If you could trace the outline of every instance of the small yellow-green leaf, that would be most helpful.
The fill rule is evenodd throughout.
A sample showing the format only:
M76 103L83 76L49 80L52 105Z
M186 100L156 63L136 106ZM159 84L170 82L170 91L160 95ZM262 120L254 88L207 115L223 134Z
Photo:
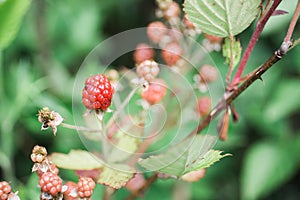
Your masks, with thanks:
M228 38L226 38L222 47L222 53L225 58L225 61L229 66L231 58L232 56L233 60L233 69L239 63L241 55L242 50L241 46L240 41L233 38L232 45L233 46L231 48L230 39ZM231 49L232 48L232 51Z
M128 181L133 177L135 173L133 169L126 165L123 165L119 164L117 165L113 165L105 166L99 177L97 181L97 183L112 187L112 188L116 189L120 189L121 187L125 186Z
M51 156L51 161L60 168L75 170L90 170L100 168L104 167L103 166L103 161L102 161L91 153L87 151L81 150L72 150L68 153L70 154L57 153L53 153Z
M247 28L255 18L259 11L259 6L262 0L185 0L184 5L184 10L186 13L189 20L195 24L195 26L204 32L213 35L221 37L235 36Z

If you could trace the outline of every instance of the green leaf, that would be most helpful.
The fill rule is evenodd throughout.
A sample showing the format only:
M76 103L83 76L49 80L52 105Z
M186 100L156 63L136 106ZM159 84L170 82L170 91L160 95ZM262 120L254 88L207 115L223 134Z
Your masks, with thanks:
M3 49L7 47L12 41L15 37L17 32L18 32L21 22L22 19L28 8L30 4L31 0L7 0L1 3L0 4L0 49Z
M233 70L239 62L240 60L242 50L241 46L240 41L233 38L232 45L232 52L231 49L230 38L225 38L224 45L223 43L222 49L222 53L225 58L225 61L229 66L231 58L232 55L233 61Z
M130 136L130 135L119 132L118 135L119 140L110 153L108 158L109 160L109 162L120 162L125 160L131 156L138 148L139 140L135 137Z
M114 165L106 166L104 167L97 181L97 183L109 186L115 189L119 189L124 186L125 186L128 181L134 176L135 172L129 166L125 165L117 164L119 165Z
M242 171L241 188L241 193L242 199L247 200L251 200L260 199L275 189L283 183L289 178L290 178L293 172L296 172L297 168L297 164L296 163L299 156L295 156L292 149L294 146L292 141L286 141L284 145L268 142L262 142L255 145L248 151L246 155L245 160Z
M103 167L103 162L98 158L92 154L86 151L82 150L71 150L69 154L57 153L53 153L51 156L51 161L60 168L75 170L89 170L101 168Z
M185 0L184 5L184 10L186 13L189 20L195 24L195 26L204 32L213 35L221 37L235 36L247 28L255 18L259 11L260 0L238 0L240 1L232 0Z
M174 146L169 149L164 153L139 160L139 164L146 169L150 171L156 171L167 174L173 176L179 177L186 173L191 172L189 171L197 170L208 167L223 157L230 154L220 155L221 152L212 150L211 149L215 142L216 141L216 137L208 135L197 135L195 138L189 139L182 142Z

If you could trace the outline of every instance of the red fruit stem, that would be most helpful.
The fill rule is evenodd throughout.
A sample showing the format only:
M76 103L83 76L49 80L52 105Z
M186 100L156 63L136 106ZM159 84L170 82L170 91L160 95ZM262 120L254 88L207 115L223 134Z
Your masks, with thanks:
M257 22L256 28L245 51L245 52L239 66L231 84L233 87L237 85L240 81L242 74L250 56L255 45L266 23L272 15L272 14L276 9L281 2L283 0L274 0L273 4L272 5L268 11L262 19Z
M158 173L153 174L151 177L150 176L144 184L139 190L135 192L130 194L126 199L127 200L133 200L138 197L144 194L151 185L156 181L158 177Z
M300 11L300 0L298 0L297 6L295 10L291 21L286 35L284 39L284 43L285 41L286 43L291 41L291 37L293 33L294 29L298 19Z

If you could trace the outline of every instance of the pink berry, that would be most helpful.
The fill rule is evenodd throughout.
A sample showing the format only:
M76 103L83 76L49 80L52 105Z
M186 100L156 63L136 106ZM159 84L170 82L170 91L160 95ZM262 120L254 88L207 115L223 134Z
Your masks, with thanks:
M151 23L147 26L147 34L150 40L155 43L159 43L167 33L168 31L167 27L161 22L160 21L156 21Z
M172 18L179 17L180 13L180 8L178 3L174 2L172 2L164 12L164 17L168 20L170 20Z
M134 53L134 61L138 64L139 64L146 60L152 60L154 57L155 53L153 49L148 45L143 43L139 44L138 44Z
M9 195L10 192L11 194L11 187L8 182L4 181L0 182L0 200L7 200Z
M181 47L180 47L178 43L173 42L168 44L167 44L164 48L161 54L161 55L163 59L167 65L172 66L176 64L177 62L181 57L183 52Z
M61 191L62 187L62 182L61 178L57 175L51 172L47 172L41 175L39 182L39 186L41 187L42 192L47 193L53 196L57 196Z
M130 180L129 181L126 185L126 187L129 191L134 192L140 189L144 185L146 181L143 175L144 174L138 173L136 173L134 177Z
M156 79L152 81L151 81L147 89L145 90L141 93L141 97L147 101L148 103L152 105L158 103L163 99L166 94L166 86L165 82L161 79Z
M73 182L69 181L64 185L68 187L67 188L65 192L62 194L64 194L64 198L67 200L76 200L77 198L77 184Z
M202 96L204 97L200 97L198 100L198 106L197 108L200 115L201 116L206 115L208 114L210 110L212 105L211 98L210 98L207 96Z
M149 60L145 60L144 62L140 63L137 67L137 72L138 76L143 78L147 81L151 81L152 80L158 75L160 70L157 63L155 61Z
M88 78L85 82L85 86L82 92L82 101L86 108L92 110L99 110L104 111L110 106L112 98L114 91L114 89L109 80L102 74L98 74Z
M92 196L93 192L94 189L96 184L95 183L93 179L89 177L81 177L78 182L77 184L78 190L78 196L82 198L88 198Z
M203 65L200 69L199 74L200 72L200 81L203 83L208 83L212 82L216 80L218 76L218 72L215 67L214 67L210 65L207 64Z

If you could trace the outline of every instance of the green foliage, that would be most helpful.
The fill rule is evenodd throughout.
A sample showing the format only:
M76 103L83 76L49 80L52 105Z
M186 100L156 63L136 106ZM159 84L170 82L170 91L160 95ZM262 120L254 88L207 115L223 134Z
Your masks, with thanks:
M105 166L98 179L97 182L104 185L109 186L115 189L119 189L124 186L134 175L135 172L128 166L126 165L120 164L117 164L113 165Z
M296 159L299 153L295 154L295 149L299 150L299 147L295 146L300 144L297 140L295 141L290 141L289 143L285 144L278 142L260 142L250 148L246 154L241 178L242 190L242 199L246 200L250 200L259 199L267 194L275 188L279 186L295 173L295 171L298 167L299 159Z
M140 160L139 163L141 166L150 171L158 171L172 176L179 177L189 172L199 170L208 167L217 161L224 157L230 154L221 155L220 156L221 152L212 150L211 149L214 144L217 138L212 136L206 135L198 135L194 137L196 138L188 139L174 146L169 149L164 153Z
M1 50L7 47L15 37L18 31L21 24L22 19L28 8L30 4L31 0L8 0L1 3L0 1L0 50Z
M102 168L103 164L103 162L90 153L91 152L80 150L71 150L69 154L55 153L52 154L51 157L52 162L61 168L75 170L90 170L95 169Z
M188 19L192 22L201 30L206 33L217 36L221 37L225 37L234 36L240 33L248 27L258 14L259 10L260 0L242 0L238 1L232 0L186 0L184 4L184 10L187 14Z

